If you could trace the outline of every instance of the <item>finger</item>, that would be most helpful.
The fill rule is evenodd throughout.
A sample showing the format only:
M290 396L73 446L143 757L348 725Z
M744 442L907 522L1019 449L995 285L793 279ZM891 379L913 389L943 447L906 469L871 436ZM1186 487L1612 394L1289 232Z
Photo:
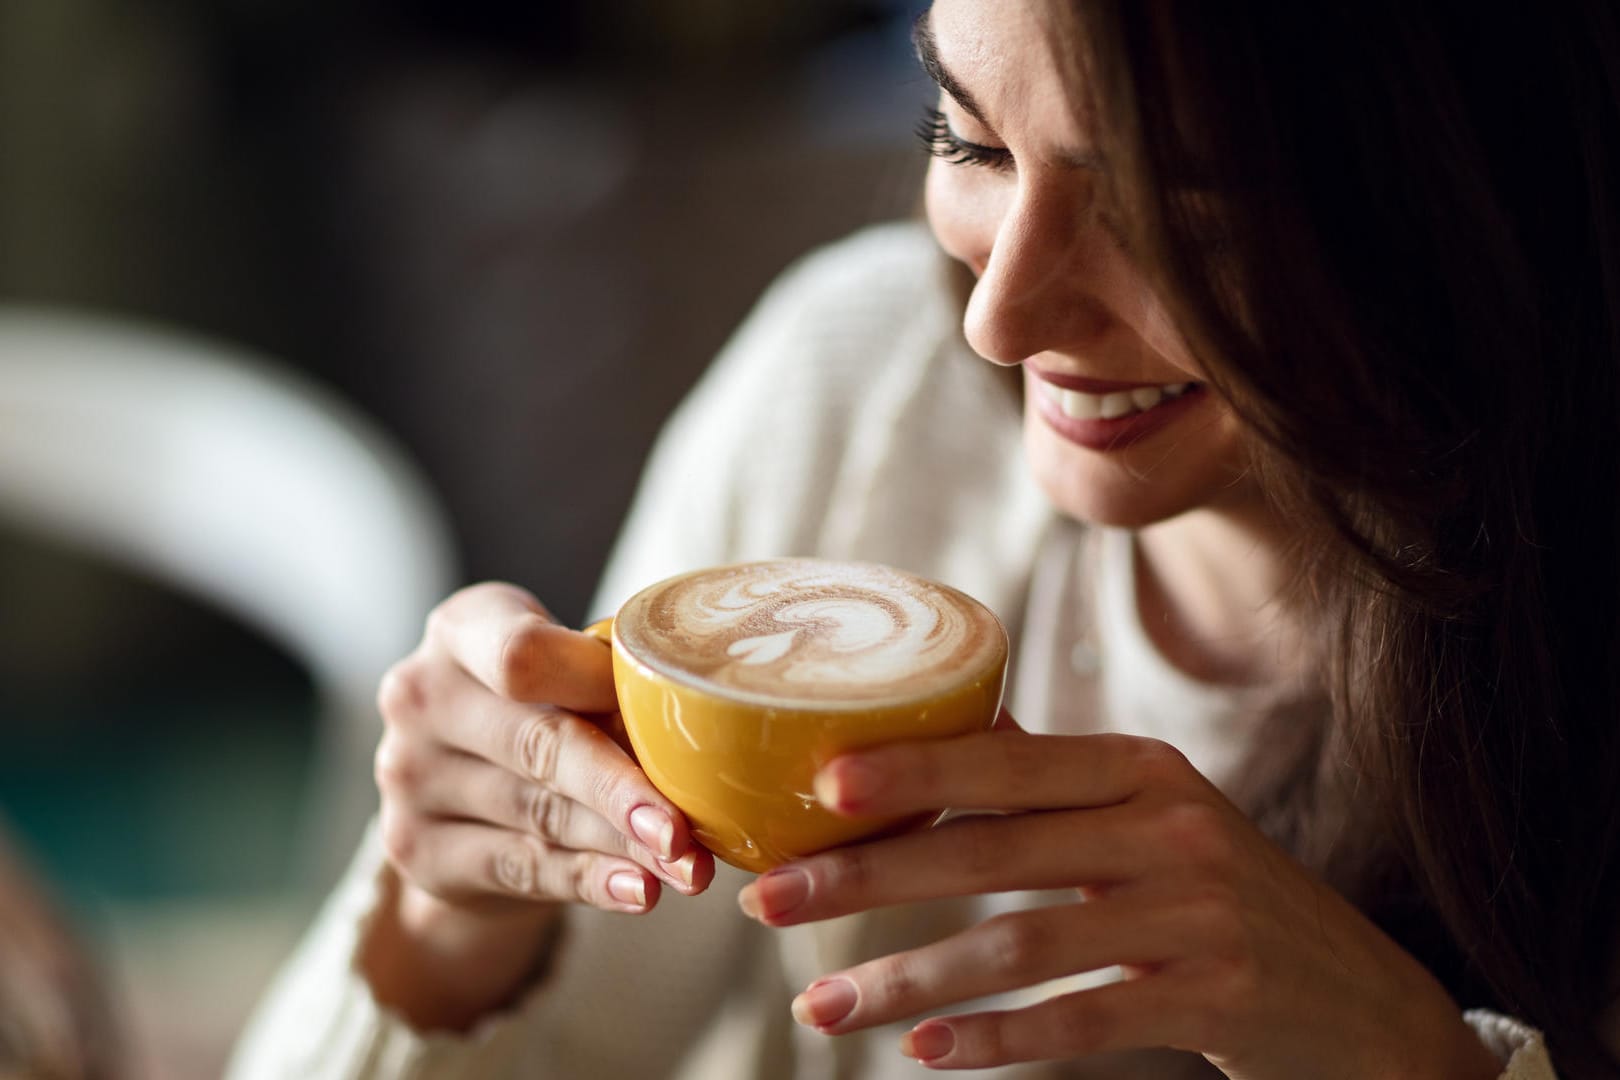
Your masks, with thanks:
M377 780L380 789L422 817L469 820L531 834L553 846L580 851L593 851L633 859L686 894L700 892L696 863L700 849L692 848L682 860L666 861L646 845L628 838L594 810L557 792L476 757L449 750L426 754L420 763L386 739L377 756Z
M927 1019L901 1038L900 1051L930 1068L957 1069L978 1068L1024 1061L1068 1059L1124 1050L1169 1047L1191 1049L1183 1036L1189 1028L1181 1001L1166 979L1150 976L1059 996L1023 1009L985 1012Z
M957 818L933 829L829 851L771 870L754 880L738 894L744 912L770 926L794 925L912 901L1009 891L1091 887L1097 890L1134 878L1160 859L1149 842L1152 817L1131 803L1100 809Z
M550 703L581 712L608 712L616 707L611 672L611 650L597 639L559 625L531 593L505 583L487 583L461 590L440 605L429 619L427 637L431 645L445 650L461 667L501 696L517 701Z
M455 904L499 900L547 900L584 903L610 911L643 912L656 905L660 892L659 878L629 859L597 852L579 852L555 846L533 835L486 825L424 817L386 806L381 816L382 838L388 857L404 876L425 891Z
M1035 985L1059 977L1100 970L1118 964L1154 966L1186 954L1198 944L1198 929L1180 920L1176 904L1141 910L1134 905L1071 903L995 916L951 937L917 949L878 958L813 984L793 1001L794 1018L825 1033L838 1034L882 1024L976 998Z
M566 710L547 705L521 705L485 692L444 715L439 734L448 745L501 766L529 782L536 783L589 807L629 838L634 839L667 860L678 859L693 848L684 815L658 791L626 751L597 725Z
M1125 801L1149 786L1202 781L1181 754L1162 741L1126 735L1044 736L1003 730L952 738L897 743L833 759L815 777L815 793L824 806L842 814L897 814L943 809L1037 810L1104 806Z

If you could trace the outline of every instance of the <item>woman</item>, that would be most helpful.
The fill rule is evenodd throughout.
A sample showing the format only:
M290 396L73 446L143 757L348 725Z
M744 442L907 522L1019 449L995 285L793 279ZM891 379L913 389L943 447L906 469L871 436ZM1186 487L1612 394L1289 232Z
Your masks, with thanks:
M602 594L609 599L682 563L804 551L887 559L965 585L1020 626L1013 712L1033 730L890 748L832 762L817 780L822 802L845 811L964 807L1004 812L811 858L748 882L736 899L762 932L716 914L715 868L673 809L588 718L613 707L603 655L511 586L475 586L440 607L419 650L384 682L380 828L238 1057L239 1074L499 1071L546 1075L885 1075L911 1058L933 1068L998 1067L1004 1076L1464 1077L1616 1076L1620 650L1615 414L1620 411L1620 41L1613 12L1598 2L1499 21L1442 5L1181 5L939 0L918 27L919 56L943 92L929 118L928 219L939 245L975 275L963 326L975 353L1022 370L1026 468L1057 512L1050 521L1006 467L999 400L955 365L937 329L943 299L900 234L866 237L776 291L665 437ZM299 999L341 1017L301 1029ZM725 444L719 418L754 435Z

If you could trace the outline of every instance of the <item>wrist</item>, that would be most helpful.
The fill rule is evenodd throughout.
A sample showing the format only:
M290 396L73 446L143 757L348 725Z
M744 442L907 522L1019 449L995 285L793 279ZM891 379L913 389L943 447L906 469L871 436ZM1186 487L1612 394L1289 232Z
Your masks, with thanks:
M545 965L561 921L563 905L546 902L521 903L486 909L450 904L405 882L390 868L385 869L377 907L361 934L355 964L380 1004L400 1014L414 1028L421 1031L441 1030L466 1031L484 1016L508 1005L532 984Z

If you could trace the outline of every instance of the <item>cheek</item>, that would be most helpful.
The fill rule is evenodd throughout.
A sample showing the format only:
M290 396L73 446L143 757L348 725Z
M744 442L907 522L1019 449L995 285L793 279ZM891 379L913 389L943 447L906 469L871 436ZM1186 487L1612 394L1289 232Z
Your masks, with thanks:
M947 165L936 160L929 165L924 188L925 212L935 238L946 253L971 268L975 274L982 274L988 262L1002 215L995 194L966 175L964 167Z

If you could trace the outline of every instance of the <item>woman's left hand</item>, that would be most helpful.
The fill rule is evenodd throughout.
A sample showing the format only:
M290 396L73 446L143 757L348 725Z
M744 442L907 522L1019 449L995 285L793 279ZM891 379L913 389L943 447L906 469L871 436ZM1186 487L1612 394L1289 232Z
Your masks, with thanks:
M1354 907L1274 845L1176 750L1159 741L1117 735L1037 736L1013 730L946 740L900 744L838 758L818 774L815 793L826 806L845 814L903 814L947 807L1005 812L957 819L937 828L824 853L763 874L739 895L744 911L769 926L800 924L909 901L1020 890L1076 888L1075 902L998 915L941 941L820 978L794 1000L795 1018L827 1034L843 1034L1077 973L1120 965L1124 979L1008 1011L968 1012L925 1019L901 1039L901 1051L934 1068L965 1068L1164 1046L1202 1053L1229 1076L1248 1080L1399 1077L1494 1078L1500 1070L1439 982Z

